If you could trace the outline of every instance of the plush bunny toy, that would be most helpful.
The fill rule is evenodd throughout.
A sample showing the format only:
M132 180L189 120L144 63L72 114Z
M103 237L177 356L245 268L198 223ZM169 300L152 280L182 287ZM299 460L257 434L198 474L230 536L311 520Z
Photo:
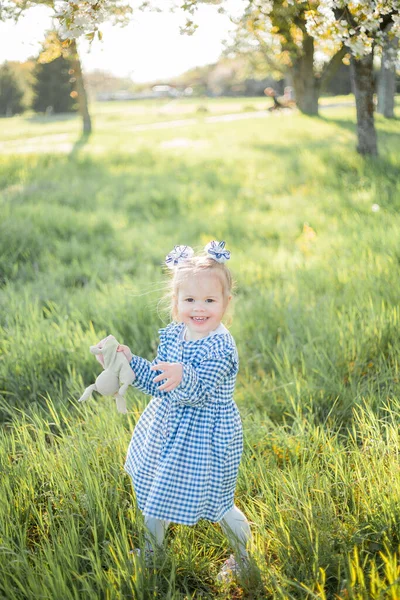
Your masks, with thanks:
M129 364L125 355L121 352L117 352L117 348L119 343L114 336L110 335L94 346L90 346L90 350L92 354L96 355L97 360L102 364L104 370L97 378L95 383L86 388L78 402L86 401L91 395L94 390L104 396L111 395L115 395L117 408L120 413L127 413L124 395L128 388L135 378L135 375Z

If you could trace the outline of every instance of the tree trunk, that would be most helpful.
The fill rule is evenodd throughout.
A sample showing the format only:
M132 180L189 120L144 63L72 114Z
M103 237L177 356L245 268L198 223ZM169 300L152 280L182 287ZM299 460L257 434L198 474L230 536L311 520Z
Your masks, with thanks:
M374 123L374 110L373 95L374 91L373 70L373 61L374 49L372 48L371 52L367 55L360 59L351 58L351 69L356 102L357 120L357 130L358 140L357 151L363 155L378 155L377 138Z
M292 71L293 77L293 85L295 92L297 106L302 113L309 115L318 115L318 102L320 90L320 83L314 74L314 39L304 32L303 45L303 52L294 62Z
M391 27L389 27L386 32L386 37L382 52L382 62L378 84L378 101L377 112L384 115L387 118L394 118L394 101L396 90L396 67L394 58L397 52L398 44L398 39L396 36L389 40L388 33ZM389 66L387 64L389 60Z
M76 77L76 88L79 112L83 121L83 135L89 135L92 131L91 117L90 117L87 98L82 71L81 64L78 52L76 41L73 40L70 47L75 79Z

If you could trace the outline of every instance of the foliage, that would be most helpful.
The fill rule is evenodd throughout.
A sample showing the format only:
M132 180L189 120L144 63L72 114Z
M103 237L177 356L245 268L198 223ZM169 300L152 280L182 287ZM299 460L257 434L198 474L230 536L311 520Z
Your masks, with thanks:
M24 108L23 99L24 93L14 72L9 63L5 62L0 67L0 115L5 116L11 116L18 113L23 112Z
M61 39L67 39L76 38L82 35L86 35L89 40L93 40L96 33L101 40L101 34L100 27L106 20L111 19L114 24L124 24L132 13L132 6L123 0L102 1L96 0L80 0L76 2L72 2L68 0L63 0L59 1L55 0L56 11L56 15L60 20L61 29L60 34Z
M32 102L32 91L33 77L32 73L35 66L35 60L30 59L23 62L13 61L8 61L24 94L22 102L24 106L30 106Z
M359 59L372 51L374 45L382 46L384 42L385 30L390 26L390 38L398 37L400 33L400 0L379 0L375 2L368 0L358 0L354 3L347 0L320 0L318 5L309 9L307 13L307 28L310 34L316 38L330 43L343 44L348 47L355 58Z
M76 110L76 105L74 85L74 74L71 61L61 56L59 56L50 62L37 62L33 73L34 77L33 89L34 95L32 104L32 108L37 112L45 112L50 108L53 114L71 112Z
M240 52L251 54L256 50L262 53L264 59L276 73L282 74L294 66L295 62L301 58L304 52L304 39L307 34L306 23L306 16L309 6L309 2L303 2L289 3L284 0L248 0L247 4L241 18L237 20L236 38L234 47ZM338 51L339 46L335 45L328 49L317 45L315 49L314 66L316 74L320 74L324 64Z

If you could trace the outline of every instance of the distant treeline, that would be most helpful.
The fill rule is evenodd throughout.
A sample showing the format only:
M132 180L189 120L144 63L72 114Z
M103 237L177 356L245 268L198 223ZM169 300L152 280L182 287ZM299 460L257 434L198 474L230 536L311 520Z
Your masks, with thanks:
M48 63L42 63L35 59L31 59L23 63L15 62L5 62L0 67L0 116L10 116L23 112L28 109L47 114L72 112L77 110L74 71L70 60L60 56Z
M180 93L190 89L193 96L263 96L265 87L273 87L278 94L283 94L284 87L292 85L290 76L280 77L273 76L266 68L264 73L257 72L252 74L249 65L244 64L244 59L240 58L231 59L223 58L217 63L191 69L177 77L154 81L150 84L137 84L126 78L120 78L106 72L99 70L86 74L85 79L88 92L91 99L109 97L113 94L115 99L124 98L124 94L149 94L155 86L168 86ZM329 83L325 93L329 95L347 94L351 93L350 68L342 64Z
M105 71L97 70L85 74L85 83L90 100L107 99L128 99L136 97L176 96L184 94L194 96L241 96L246 97L263 96L266 88L273 88L278 95L283 95L285 87L293 85L290 76L277 76L266 69L263 73L258 69L252 73L252 69L245 57L223 58L216 63L191 69L177 77L155 81L150 84L138 84L128 78L122 78ZM48 63L41 63L38 56L22 63L16 62L7 62L0 66L0 116L11 116L32 109L37 112L49 114L71 112L77 110L74 69L71 62L62 55ZM342 63L332 77L324 90L324 95L345 95L352 92L350 67ZM161 88L166 90L162 93L153 91Z

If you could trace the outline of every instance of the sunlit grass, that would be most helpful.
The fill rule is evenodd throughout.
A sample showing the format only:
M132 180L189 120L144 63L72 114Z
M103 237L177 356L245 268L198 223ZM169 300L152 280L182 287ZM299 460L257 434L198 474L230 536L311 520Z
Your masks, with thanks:
M43 123L28 117L5 120L0 142L15 144L18 153L4 155L0 175L0 298L1 482L0 541L2 560L0 591L8 599L33 598L299 598L399 598L399 516L399 306L399 122L376 117L381 157L371 162L355 154L355 115L352 106L321 110L321 118L313 119L293 113L227 122L208 122L192 100L183 103L184 118L196 118L194 124L157 130L135 130L136 125L172 118L150 103L95 105L95 134L72 150L59 150L56 136L68 134L72 147L79 139L79 120L74 118ZM129 416L119 416L111 399L95 398L83 407L76 400L99 370L87 347L110 332L146 358L155 355L158 328L167 321L158 304L162 291L161 261L176 242L200 247L212 239L225 239L232 254L232 269L237 285L232 332L237 342L241 360L236 396L245 426L245 450L240 470L236 501L252 521L254 561L258 568L249 582L221 590L214 578L229 549L218 525L202 521L194 528L172 525L168 534L168 549L154 573L133 562L129 549L142 543L143 528L128 478L122 467L132 429L149 399L131 389L128 395ZM211 114L238 113L255 100L208 101ZM28 136L49 136L37 151L21 154Z

